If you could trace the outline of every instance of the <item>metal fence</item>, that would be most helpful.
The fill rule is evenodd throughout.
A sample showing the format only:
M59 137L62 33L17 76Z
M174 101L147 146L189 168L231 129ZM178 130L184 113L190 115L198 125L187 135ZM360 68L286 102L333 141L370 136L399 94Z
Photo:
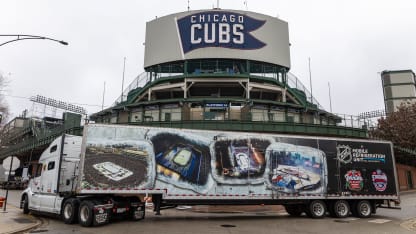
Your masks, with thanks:
M294 88L295 88L304 92L306 96L308 102L309 102L316 105L319 109L324 110L324 107L313 97L311 93L302 83L295 75L289 72L288 74L287 72L287 78L289 87Z
M113 106L115 106L122 102L127 100L128 93L132 90L137 89L135 88L144 87L149 81L150 83L150 78L147 72L144 72L140 74L124 89L122 93L115 101L112 105Z
M151 77L149 72L143 72L134 79L124 90L122 94L115 101L111 106L115 106L122 102L127 100L127 96L130 91L140 87L144 87L148 83L154 80L160 79L160 78L184 75L184 73L151 73L156 76ZM314 98L310 92L297 77L293 74L289 72L287 75L287 79L289 87L297 89L304 92L308 102L317 105L318 109L324 110L324 107ZM275 79L279 81L278 73L252 73L251 75L259 76L262 77Z
M61 125L51 128L37 127L33 125L30 127L30 131L26 131L28 134L23 138L19 141L13 144L2 145L0 152L0 159L6 157L11 154L17 154L21 152L24 152L30 149L33 149L40 146L49 144L56 138L64 133L75 135L82 135L82 129L84 128L74 123L74 125Z

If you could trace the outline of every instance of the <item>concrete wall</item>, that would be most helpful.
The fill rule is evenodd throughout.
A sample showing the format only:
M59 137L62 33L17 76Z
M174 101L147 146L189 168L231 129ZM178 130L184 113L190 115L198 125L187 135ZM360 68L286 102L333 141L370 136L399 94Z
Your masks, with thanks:
M381 76L383 85L384 97L386 112L389 113L396 111L398 106L402 103L405 103L409 101L412 103L416 101L416 86L415 75L412 70L403 70L401 71L384 71Z
M414 85L399 85L395 86L389 86L385 88L385 92L386 98L400 98L415 97L416 95L416 86Z
M410 71L405 72L399 71L398 72L392 71L387 74L389 75L383 76L385 86L386 85L404 83L414 83L415 81L414 82L413 72L409 70Z
M119 112L118 123L128 123L129 117L129 112L125 111L121 111Z

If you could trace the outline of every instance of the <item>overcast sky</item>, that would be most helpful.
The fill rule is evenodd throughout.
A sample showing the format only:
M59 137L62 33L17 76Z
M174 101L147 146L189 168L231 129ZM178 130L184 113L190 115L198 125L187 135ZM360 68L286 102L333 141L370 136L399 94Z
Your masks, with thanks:
M120 94L123 69L123 58L126 56L125 87L139 74L143 72L145 23L156 17L187 10L188 0L117 1L99 0L73 0L69 1L51 0L0 0L0 34L28 34L45 36L69 42L69 47L45 40L30 40L14 42L0 47L0 71L10 82L5 94L13 116L19 115L24 109L31 109L32 105L28 98L37 94L71 103L82 104L91 114L101 109L104 82L106 81L105 106L111 105ZM288 22L291 47L291 73L295 74L309 88L308 56L311 62L313 94L324 108L329 111L328 81L331 86L333 112L356 115L361 112L384 109L380 72L384 70L416 70L416 2L412 0L380 0L376 1L364 0L248 0L246 7L243 0L221 0L219 4L222 9L247 10L278 17ZM189 0L190 10L210 9L217 4L217 0ZM0 37L0 44L13 38Z

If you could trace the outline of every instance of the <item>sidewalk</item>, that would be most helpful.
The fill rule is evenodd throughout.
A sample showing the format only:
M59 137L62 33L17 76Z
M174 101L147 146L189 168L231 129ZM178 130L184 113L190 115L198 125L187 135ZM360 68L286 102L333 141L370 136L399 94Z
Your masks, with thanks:
M6 211L7 212L3 212L3 206L0 210L0 234L18 233L21 232L27 231L36 227L40 225L41 221L30 215L26 215L21 212L23 211L10 204L7 204Z
M408 190L400 191L400 195L405 194L412 193L416 193L416 189L412 189Z

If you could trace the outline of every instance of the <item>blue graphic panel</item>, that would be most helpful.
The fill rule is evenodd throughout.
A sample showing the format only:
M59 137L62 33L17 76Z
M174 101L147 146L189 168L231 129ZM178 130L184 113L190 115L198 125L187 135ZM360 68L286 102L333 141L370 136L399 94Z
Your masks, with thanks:
M190 15L177 20L180 37L184 54L196 49L208 47L219 47L235 49L248 50L259 49L267 45L250 34L264 25L265 21L252 18L245 15L232 12L218 12L212 11L210 12L203 12Z

